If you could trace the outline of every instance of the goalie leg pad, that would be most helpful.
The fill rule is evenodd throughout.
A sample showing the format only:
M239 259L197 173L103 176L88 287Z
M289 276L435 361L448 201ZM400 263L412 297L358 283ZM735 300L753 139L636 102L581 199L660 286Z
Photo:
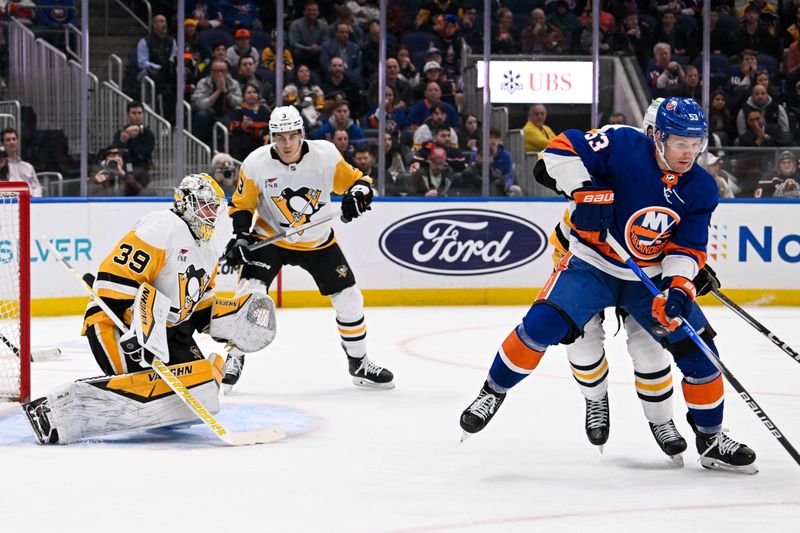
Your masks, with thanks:
M360 358L366 355L366 325L364 317L363 296L356 284L329 296L336 312L337 325L345 352L351 357Z
M260 292L254 292L228 299L216 297L214 301L209 329L209 333L214 339L224 342L228 342L243 352L248 353L256 352L265 348L274 340L276 333L276 316L274 302L269 296Z
M60 443L67 443L86 438L112 434L125 431L162 427L195 420L196 416L152 370L116 376L93 378L77 381L58 389L47 396L50 408L49 421L57 429ZM221 360L218 356L211 359L170 366L170 369L212 415L219 412L219 389Z
M586 399L596 401L600 400L606 395L608 388L608 365L603 346L605 334L601 316L598 312L585 326L583 336L576 339L573 343L566 345L566 349L573 376L578 384L579 389Z
M658 425L666 423L673 418L673 384L671 366L671 357L649 333L642 328L634 318L629 315L623 319L627 335L627 348L633 362L635 383L637 393L641 401L645 416L649 422Z

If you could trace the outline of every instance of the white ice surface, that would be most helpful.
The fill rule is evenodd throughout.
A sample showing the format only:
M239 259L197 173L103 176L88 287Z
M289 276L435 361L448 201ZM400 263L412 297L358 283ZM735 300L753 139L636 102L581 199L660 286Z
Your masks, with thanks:
M240 448L225 447L200 426L181 431L140 432L67 446L37 446L17 406L0 403L0 532L138 532L439 532L576 531L643 532L800 532L800 468L727 384L725 427L758 452L759 475L749 476L708 471L699 467L679 385L675 390L675 423L690 443L684 469L674 467L655 444L642 415L622 334L607 342L611 373L612 432L603 456L587 441L583 431L584 406L561 347L550 350L534 374L512 390L498 415L484 432L459 445L458 416L478 392L498 345L525 313L525 307L457 307L449 308L368 308L369 357L395 372L397 388L391 391L368 391L352 386L339 343L332 309L279 309L278 338L264 353L249 356L241 382L224 402L219 418L236 431L279 425L290 435L277 444ZM800 365L725 308L708 308L726 364L792 442L800 446ZM78 336L80 317L35 320L34 346L61 346L65 354L58 361L33 364L34 398L65 382L100 374L84 340ZM784 340L800 348L800 309L752 308L751 312ZM199 342L206 352L220 347L204 335Z

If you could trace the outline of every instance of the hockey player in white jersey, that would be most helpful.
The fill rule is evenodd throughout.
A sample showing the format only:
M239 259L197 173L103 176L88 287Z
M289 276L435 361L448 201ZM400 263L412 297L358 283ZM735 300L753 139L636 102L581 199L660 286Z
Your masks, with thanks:
M132 305L143 287L154 289L169 301L169 310L164 323L151 325L166 329L167 364L182 383L210 413L219 411L218 395L224 362L216 353L206 360L192 337L195 332L208 332L219 340L254 351L263 348L274 336L274 321L246 324L244 318L253 307L263 308L274 315L274 307L266 295L250 294L234 299L219 299L212 293L220 251L211 240L224 200L222 191L214 179L204 173L185 176L175 192L173 209L148 213L118 243L102 262L91 287L103 302L130 330L123 333L95 301L87 306L83 328L93 354L105 376L73 382L22 406L38 441L43 444L66 443L86 438L135 429L152 428L195 421L196 417L154 372L146 370L153 355L142 348L135 334ZM254 345L251 341L255 336L261 340Z
M329 296L335 310L338 329L354 384L358 386L387 389L394 388L393 373L374 364L367 356L363 298L351 269L337 241L330 223L323 223L255 250L250 250L249 245L282 232L314 221L331 213L331 193L342 194L342 220L347 223L369 210L373 195L371 187L372 179L347 163L333 144L322 140L309 141L304 138L303 120L294 106L282 106L272 111L269 128L273 143L257 148L243 162L229 211L233 222L234 236L227 246L223 259L230 266L241 266L238 292L260 291L266 293L283 265L296 265L310 273L322 295ZM224 384L231 387L237 382L242 371L245 356L232 352L226 362Z

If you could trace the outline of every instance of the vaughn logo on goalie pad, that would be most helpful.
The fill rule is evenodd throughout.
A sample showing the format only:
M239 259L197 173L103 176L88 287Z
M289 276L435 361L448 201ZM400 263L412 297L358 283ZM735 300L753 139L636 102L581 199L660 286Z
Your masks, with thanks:
M396 222L382 233L379 244L382 253L393 262L413 270L440 275L472 275L499 272L519 267L534 260L544 252L548 241L544 231L535 224L516 216L494 211L471 209L452 209L419 214Z

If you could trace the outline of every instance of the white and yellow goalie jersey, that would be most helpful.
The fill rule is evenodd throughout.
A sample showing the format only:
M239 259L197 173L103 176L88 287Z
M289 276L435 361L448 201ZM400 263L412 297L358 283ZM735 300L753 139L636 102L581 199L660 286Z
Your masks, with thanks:
M168 297L171 302L167 328L182 323L194 313L211 306L214 300L213 289L220 250L210 241L197 241L186 224L177 214L169 210L162 210L147 214L120 241L100 265L93 287L100 297L129 324L130 320L130 308L140 285L146 281ZM87 307L83 329L84 336L88 327L100 323L112 325L111 321L95 302L91 302Z
M293 227L305 224L330 213L331 193L342 194L359 181L371 187L372 182L370 178L346 162L333 144L323 140L303 141L301 152L301 158L297 163L287 165L280 161L272 145L260 146L244 160L240 170L238 183L230 205L230 212L235 233L250 233L253 213L257 214L253 233L263 238L269 237ZM276 242L276 246L297 250L321 249L336 241L329 223L319 225Z

